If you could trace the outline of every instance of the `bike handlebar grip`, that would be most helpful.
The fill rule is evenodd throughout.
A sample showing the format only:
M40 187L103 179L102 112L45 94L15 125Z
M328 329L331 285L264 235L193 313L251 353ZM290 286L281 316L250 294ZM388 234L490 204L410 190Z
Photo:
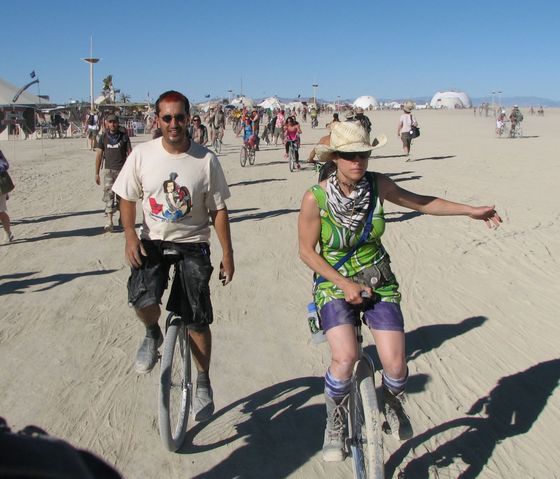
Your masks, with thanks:
M360 294L361 297L365 299L371 298L372 297L371 294L364 290L362 290Z

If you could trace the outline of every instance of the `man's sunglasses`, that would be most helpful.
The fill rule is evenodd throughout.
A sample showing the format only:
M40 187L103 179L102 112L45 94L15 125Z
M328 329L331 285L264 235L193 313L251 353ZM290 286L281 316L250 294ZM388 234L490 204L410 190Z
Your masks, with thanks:
M370 157L371 153L370 151L360 152L345 152L337 151L336 153L339 158L346 160L352 160L356 158L362 159L366 159Z
M170 124L174 118L176 122L181 123L185 121L186 119L186 115L184 114L179 114L175 115L165 115L160 117L163 122Z

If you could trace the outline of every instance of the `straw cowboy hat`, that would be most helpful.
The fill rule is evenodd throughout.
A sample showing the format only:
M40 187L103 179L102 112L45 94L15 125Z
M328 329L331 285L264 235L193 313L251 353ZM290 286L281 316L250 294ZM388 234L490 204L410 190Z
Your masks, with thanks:
M403 108L404 112L409 113L410 113L412 109L414 109L416 105L415 104L413 101L408 100L403 104Z
M387 143L387 137L383 134L378 136L371 143L369 135L359 122L340 122L332 125L329 144L320 144L315 147L315 152L319 161L324 162L336 157L336 152L363 152L370 151L383 146Z

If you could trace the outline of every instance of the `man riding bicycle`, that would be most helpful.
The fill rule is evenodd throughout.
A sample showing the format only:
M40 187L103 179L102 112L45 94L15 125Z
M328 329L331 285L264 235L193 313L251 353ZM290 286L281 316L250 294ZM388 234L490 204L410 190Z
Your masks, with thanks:
M292 117L288 117L284 129L285 147L286 151L285 156L287 159L290 147L290 146L294 149L295 159L297 169L301 168L299 161L299 149L301 129L299 123Z
M213 394L209 374L212 338L210 328L213 318L209 282L213 269L210 259L210 218L223 252L219 276L224 285L230 282L234 273L234 263L227 207L225 201L230 195L228 185L217 157L208 149L193 142L187 134L189 102L185 96L175 90L162 93L156 103L156 113L162 134L160 138L137 145L129 156L113 186L113 191L121 197L120 207L125 236L125 256L132 268L128 284L128 301L146 328L145 336L137 352L135 368L138 373L149 373L157 363L158 349L163 344L163 335L158 324L162 294L167 287L171 253L178 259L180 274L175 276L167 309L180 316L186 322L193 345L193 354L198 373L195 396L193 402L196 421L208 420L214 410ZM141 199L144 219L140 239L135 230L136 202Z

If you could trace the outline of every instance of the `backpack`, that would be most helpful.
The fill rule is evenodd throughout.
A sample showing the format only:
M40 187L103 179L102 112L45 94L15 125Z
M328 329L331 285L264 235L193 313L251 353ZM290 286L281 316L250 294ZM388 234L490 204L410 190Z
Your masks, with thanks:
M91 113L88 118L88 125L92 126L95 125L96 121L95 120L95 115L91 115Z

